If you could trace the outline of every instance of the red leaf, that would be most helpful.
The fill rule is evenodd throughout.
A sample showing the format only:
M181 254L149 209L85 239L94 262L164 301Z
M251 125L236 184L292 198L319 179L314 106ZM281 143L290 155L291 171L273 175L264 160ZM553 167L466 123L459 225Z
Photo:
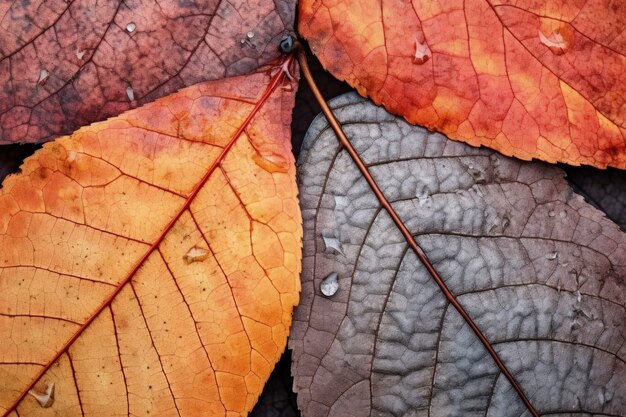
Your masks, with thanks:
M441 131L450 137L474 145L486 145L503 153L525 159L538 158L546 161L626 168L626 38L620 35L626 22L626 3L617 1L553 2L467 0L463 1L365 2L357 0L302 0L300 4L299 29L327 69L394 113L404 115L408 121Z
M0 85L0 144L12 142L41 142L57 135L69 133L82 125L107 118L195 83L250 72L276 58L278 40L293 21L293 5L278 6L272 1L248 1L202 0L194 2L114 1L79 0L71 2L38 2L8 2L0 7Z

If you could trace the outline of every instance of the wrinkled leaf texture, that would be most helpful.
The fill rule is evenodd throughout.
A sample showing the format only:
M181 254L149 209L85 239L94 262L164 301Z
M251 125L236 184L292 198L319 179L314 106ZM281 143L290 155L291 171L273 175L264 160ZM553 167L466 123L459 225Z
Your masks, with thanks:
M450 138L474 145L485 145L502 153L524 159L538 158L550 162L626 168L626 37L622 34L626 21L626 3L619 0L570 1L492 0L413 1L364 0L301 0L299 4L299 31L308 40L312 50L328 70L395 114L403 115L407 120L444 133Z
M248 75L195 85L117 117L87 127L47 144L24 162L20 174L7 177L0 192L0 368L0 410L11 416L64 415L132 415L229 416L248 414L286 343L293 307L298 302L301 243L301 225L289 131L295 88L275 70ZM34 397L54 388L53 402L40 402Z
M167 1L137 0L95 0L53 1L33 0L29 1L3 2L0 6L0 123L0 143L21 142L40 142L74 131L79 127L120 113L199 82L248 73L274 60L279 55L276 46L284 32L292 28L296 3L289 0L232 0Z
M569 188L560 169L540 163L522 162L485 149L474 148L409 124L352 93L331 101L339 120L383 192L447 284L483 332L541 416L622 416L626 407L626 318L624 302L626 298L626 235ZM303 416L530 416L522 402L464 320L448 302L384 210L324 119L318 118L309 129L299 161L299 181L304 230L302 301L296 312L290 340L296 391ZM329 298L321 294L320 283L333 271L339 274L339 290Z

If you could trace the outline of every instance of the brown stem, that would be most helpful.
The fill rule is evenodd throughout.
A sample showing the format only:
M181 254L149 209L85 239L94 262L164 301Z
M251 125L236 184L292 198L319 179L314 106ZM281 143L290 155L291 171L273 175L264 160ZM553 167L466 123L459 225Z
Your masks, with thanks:
M411 248L428 271L447 299L456 309L475 333L489 353L500 370L506 377L514 388L525 405L534 417L539 417L538 413L534 408L513 376L508 370L490 343L476 324L445 283L396 212L382 192L366 166L346 136L340 124L325 101L314 80L310 71L303 48L300 44L296 49L297 58L304 76L329 123L342 145L349 154L366 180L382 206L389 214Z

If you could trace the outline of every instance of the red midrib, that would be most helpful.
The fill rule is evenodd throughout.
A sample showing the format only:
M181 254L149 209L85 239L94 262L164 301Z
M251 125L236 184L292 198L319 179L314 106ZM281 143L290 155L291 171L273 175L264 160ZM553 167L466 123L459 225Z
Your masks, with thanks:
M283 79L294 56L289 56L284 62L279 65L277 73L273 75L265 91L250 113L242 123L205 174L195 186L192 191L176 214L164 228L159 236L146 252L136 263L124 279L119 283L115 289L85 322L80 327L65 344L40 371L33 380L7 410L3 417L5 417L17 407L28 393L49 369L71 346L89 326L112 302L121 291L132 279L150 255L157 249L173 226L190 206L197 195L209 179L214 171L220 164L254 117Z

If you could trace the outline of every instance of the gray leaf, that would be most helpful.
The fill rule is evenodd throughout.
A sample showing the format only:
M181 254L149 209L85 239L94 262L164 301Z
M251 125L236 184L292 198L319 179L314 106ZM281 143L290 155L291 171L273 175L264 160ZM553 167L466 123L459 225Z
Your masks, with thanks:
M540 163L521 162L484 149L474 148L408 124L352 93L331 101L346 132L386 196L445 281L476 322L537 410L552 416L625 415L626 405L626 284L626 236L600 212L571 191L559 168ZM443 295L400 234L323 118L318 117L309 129L299 163L299 181L305 233L301 304L296 313L290 344L294 352L293 370L299 405L305 416L461 416L502 417L531 415L475 335ZM320 294L320 281L335 271L338 275L339 290L331 299ZM332 231L344 253L326 250L323 237Z

